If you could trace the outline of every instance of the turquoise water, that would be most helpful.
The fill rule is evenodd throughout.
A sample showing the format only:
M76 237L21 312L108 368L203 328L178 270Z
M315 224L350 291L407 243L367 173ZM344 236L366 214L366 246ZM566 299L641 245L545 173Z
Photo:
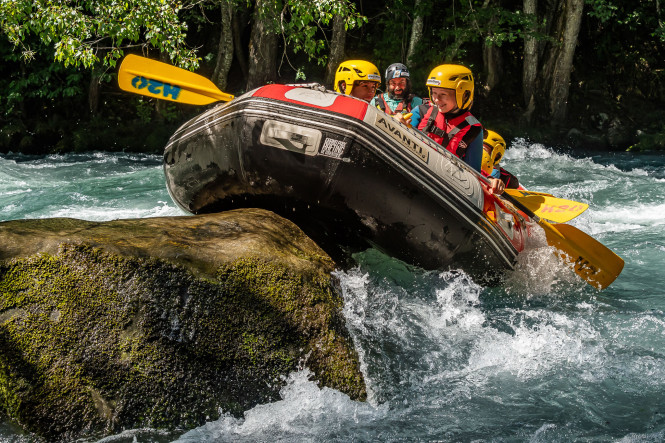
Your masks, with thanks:
M561 442L576 441L659 442L665 440L665 202L665 156L610 154L570 155L558 154L544 146L520 140L512 142L506 156L506 165L529 189L589 203L590 209L571 223L623 256L626 266L618 280L601 293L586 285L557 261L541 239L533 240L502 288L482 288L460 271L430 272L414 269L372 250L357 255L357 267L339 272L345 301L344 316L358 348L369 391L368 403L353 402L345 395L310 382L307 367L290 375L280 401L249 409L241 419L226 415L197 429L166 432L147 429L131 430L106 438L103 442L296 441L426 441ZM129 154L90 153L48 157L0 156L0 220L65 216L94 220L182 214L166 193L160 157ZM33 441L9 422L0 420L0 441Z

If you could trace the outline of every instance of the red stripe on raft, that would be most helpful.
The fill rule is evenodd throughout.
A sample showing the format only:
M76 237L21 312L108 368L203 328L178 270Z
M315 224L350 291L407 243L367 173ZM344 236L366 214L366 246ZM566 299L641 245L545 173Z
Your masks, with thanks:
M482 181L481 184L484 195L483 213L487 216L488 211L497 212L496 203L501 211L512 215L515 224L512 232L512 236L504 230L502 226L495 221L502 215L495 213L494 218L488 217L488 219L504 233L504 237L513 245L518 252L522 252L524 250L526 243L525 239L529 236L528 231L528 224L522 223L515 217L512 211L508 210L504 202L493 194L490 194L486 185Z
M346 115L360 120L364 119L368 107L368 103L342 95L338 96L330 106L323 107L286 98L284 94L290 90L294 89L297 87L274 84L272 85L267 85L258 89L252 96L255 97L262 97L306 106Z

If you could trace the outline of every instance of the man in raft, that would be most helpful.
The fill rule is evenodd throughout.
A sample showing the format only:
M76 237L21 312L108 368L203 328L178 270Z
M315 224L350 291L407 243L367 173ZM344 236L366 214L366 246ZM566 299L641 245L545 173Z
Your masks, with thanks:
M399 63L393 63L386 69L385 78L387 92L375 96L370 103L371 106L375 106L384 112L396 118L406 124L410 122L409 118L403 118L412 112L412 110L423 103L422 99L411 92L411 86L410 73L406 65Z
M426 83L429 93L430 101L413 109L413 114L411 118L411 125L421 131L471 166L471 167L481 174L481 168L483 148L483 128L481 124L469 111L473 103L474 93L474 82L472 72L465 66L453 64L444 64L434 68L428 76ZM490 192L499 194L503 192L503 184L499 179L489 178L490 184L489 188Z
M367 61L361 60L348 60L343 62L338 66L335 77L334 90L337 92L348 95L370 102L375 96L377 88L381 81L381 77L377 67L373 64Z

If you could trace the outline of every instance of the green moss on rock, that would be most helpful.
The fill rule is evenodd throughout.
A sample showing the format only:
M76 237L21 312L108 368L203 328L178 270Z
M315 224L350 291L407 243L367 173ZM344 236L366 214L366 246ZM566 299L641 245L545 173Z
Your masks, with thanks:
M220 409L237 414L255 405L276 399L286 374L304 365L310 368L322 385L338 389L361 401L366 396L356 354L340 315L341 298L332 290L328 259L316 248L297 247L299 255L316 257L308 266L288 252L257 254L250 249L241 254L225 252L206 259L191 241L191 232L170 232L171 243L185 244L177 261L144 252L131 254L117 246L122 230L112 225L118 236L106 236L107 247L100 243L99 224L54 222L51 226L41 220L37 231L25 220L20 232L41 232L42 246L39 253L26 242L27 257L15 252L0 265L0 398L0 410L27 429L50 439L66 439L88 434L101 435L129 427L149 426L162 428L193 427L218 416ZM0 225L0 240L7 239L16 230L17 222ZM42 241L57 229L64 239L54 252L52 241ZM282 232L281 224L291 225L271 214L275 230ZM287 250L302 241L297 238L278 251ZM190 216L188 229L202 222ZM88 243L80 228L95 228L88 232ZM62 235L63 226L78 234ZM203 224L210 230L211 217ZM145 222L154 228L156 219ZM239 233L232 239L236 248Z

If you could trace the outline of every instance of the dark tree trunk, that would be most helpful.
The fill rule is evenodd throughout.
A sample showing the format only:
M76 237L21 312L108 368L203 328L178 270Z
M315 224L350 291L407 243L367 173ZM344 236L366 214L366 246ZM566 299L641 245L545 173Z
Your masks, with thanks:
M243 74L243 78L248 79L248 62L245 54L246 49L242 42L242 40L247 24L249 15L245 4L241 3L237 8L232 19L232 25L233 29L232 31L235 56L238 63Z
M489 94L498 84L500 80L502 63L501 54L501 48L495 45L483 44L483 59L485 70L485 85L487 89L486 93Z
M249 47L249 65L247 85L247 91L274 81L276 78L277 42L277 36L275 30L279 15L278 7L274 0L257 0L253 16L253 23Z
M212 76L212 80L223 92L227 86L228 75L233 59L234 51L232 25L232 21L234 13L232 5L226 0L220 1L221 22L220 39L218 45L216 59L216 65Z
M540 56L542 63L539 74L539 88L540 94L544 99L544 104L548 103L552 85L552 80L562 42L562 36L565 30L566 23L565 14L565 5L567 0L557 0L550 3L553 9L547 9L545 19L550 25L547 31L552 38L554 42L544 45L544 49Z
M538 56L538 43L535 37L527 35L524 39L524 50L523 63L522 84L524 104L527 108L527 112L525 115L527 122L531 122L531 114L535 105L536 81L538 70L539 57ZM536 25L537 21L537 0L523 0L523 9L525 14L533 17L534 21L534 27L528 31L535 32L537 29Z
M94 116L97 115L99 108L100 84L100 74L96 68L92 73L90 82L89 86L88 97L88 101L90 113Z
M94 116L98 114L99 110L100 96L101 78L104 73L104 69L96 67L92 69L91 77L89 85L88 94L88 102L90 114ZM100 49L97 54L98 58L102 59L107 55L108 51L104 49Z
M552 37L552 42L541 44L532 36L525 37L524 46L523 87L523 96L526 109L524 116L529 123L534 113L549 119L555 125L562 123L566 116L571 74L573 69L573 59L582 19L584 0L547 0L542 16L537 14L538 6L537 0L523 0L524 13L534 18L534 27L529 31L534 32L541 31ZM541 29L540 23L546 23L545 29Z
M553 124L559 124L563 122L566 116L571 74L573 69L573 61L575 49L577 45L579 32L582 18L584 4L584 0L566 0L565 7L565 23L561 37L562 42L558 52L552 75L549 99L549 109Z
M345 25L345 18L339 15L336 15L333 20L333 24L332 37L330 43L330 52L328 62L326 69L325 80L326 85L332 85L334 81L335 72L340 63L344 61L345 55L346 30Z
M406 59L410 65L417 65L417 60L415 60L415 56L417 48L423 36L424 19L422 9L422 0L415 0L414 11L414 16Z

